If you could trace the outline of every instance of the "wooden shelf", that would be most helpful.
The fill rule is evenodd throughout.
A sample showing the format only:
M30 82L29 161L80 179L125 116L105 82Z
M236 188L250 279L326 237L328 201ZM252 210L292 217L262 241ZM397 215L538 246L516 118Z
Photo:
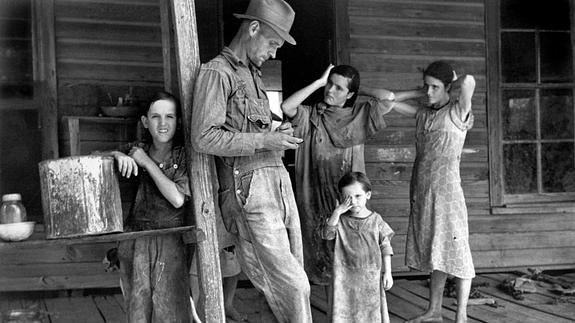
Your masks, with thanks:
M94 117L84 116L64 116L62 119L62 144L61 148L62 156L70 156L85 155L97 150L108 150L117 149L122 145L136 140L141 137L141 133L139 123L139 118Z
M27 240L15 242L0 242L0 251L3 250L27 247L38 247L70 245L91 243L120 241L152 236L179 233L183 235L184 242L187 244L200 242L205 240L205 233L201 230L196 228L196 226L185 226L181 227L163 229L142 231L119 233L113 233L101 235L84 236L69 238L46 239L44 234L39 232L34 234Z

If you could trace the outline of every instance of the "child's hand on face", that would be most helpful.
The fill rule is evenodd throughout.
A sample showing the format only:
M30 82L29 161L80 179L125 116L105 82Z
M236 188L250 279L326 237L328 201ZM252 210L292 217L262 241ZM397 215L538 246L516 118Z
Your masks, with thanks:
M385 290L389 290L393 285L393 280L391 272L386 272L382 275L383 287Z
M336 201L336 207L334 211L334 213L336 213L340 215L343 214L351 209L352 205L352 200L350 196L348 196L344 199L343 203L340 204L339 201Z
M136 162L132 157L128 156L123 153L118 152L114 154L114 156L118 165L118 169L122 176L129 178L132 174L137 177L138 173L138 166Z

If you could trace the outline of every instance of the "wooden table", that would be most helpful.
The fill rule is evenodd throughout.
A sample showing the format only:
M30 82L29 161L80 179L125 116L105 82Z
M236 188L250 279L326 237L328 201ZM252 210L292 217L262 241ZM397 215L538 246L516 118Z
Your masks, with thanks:
M196 228L196 226L186 226L182 227L163 229L142 231L118 233L112 233L100 235L83 236L68 238L46 239L43 232L36 232L28 239L23 241L9 242L4 241L0 242L0 250L12 248L34 247L43 246L41 247L64 245L83 244L97 242L110 242L134 239L143 237L168 234L181 233L185 243L188 244L204 241L206 237L203 231Z
M28 240L17 242L0 242L0 296L3 292L18 291L75 290L113 288L119 288L119 279L118 272L106 272L102 261L107 251L117 245L117 241L167 234L181 234L185 243L194 243L206 240L206 234L195 226L190 226L156 230L116 233L68 238L46 239L46 235L42 224L37 224L33 235Z

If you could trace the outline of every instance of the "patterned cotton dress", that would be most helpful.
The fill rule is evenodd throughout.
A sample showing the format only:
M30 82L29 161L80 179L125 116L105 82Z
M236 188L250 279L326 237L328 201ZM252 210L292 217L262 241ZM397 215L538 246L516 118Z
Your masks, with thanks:
M411 204L406 251L406 263L409 267L422 271L430 271L438 270L459 278L472 279L475 275L468 239L467 211L460 178L459 167L461 154L467 131L473 124L473 115L462 116L458 102L451 101L441 109L421 108L416 114L416 158L413 170L410 190Z
M338 226L325 225L323 232L323 239L335 239L332 292L331 299L332 322L337 323L389 322L389 317L385 292L382 282L383 255L394 255L390 242L394 234L393 230L383 220L379 214L373 212L367 218L356 218L342 214Z

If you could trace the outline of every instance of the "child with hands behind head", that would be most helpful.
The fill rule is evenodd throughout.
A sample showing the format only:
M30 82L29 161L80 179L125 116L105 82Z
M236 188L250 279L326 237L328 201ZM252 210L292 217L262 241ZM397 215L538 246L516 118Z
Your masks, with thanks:
M189 181L187 174L184 148L174 144L178 118L178 100L167 92L158 92L151 101L146 112L141 118L142 124L149 131L150 142L139 142L130 144L121 151L104 152L97 154L112 156L116 159L119 171L123 177L138 176L138 189L129 215L124 224L125 231L138 231L177 227L184 225L185 203L190 198ZM119 242L118 250L122 291L126 305L127 322L190 322L191 309L185 246L180 235L158 235Z
M393 230L383 220L379 214L368 209L366 205L371 196L371 184L366 175L360 172L351 172L346 174L339 180L338 187L341 198L332 214L327 220L322 232L323 238L327 240L335 240L333 263L333 272L330 296L332 322L389 322L385 290L389 290L393 284L393 280L391 272L391 257L393 253L390 241L394 234Z

